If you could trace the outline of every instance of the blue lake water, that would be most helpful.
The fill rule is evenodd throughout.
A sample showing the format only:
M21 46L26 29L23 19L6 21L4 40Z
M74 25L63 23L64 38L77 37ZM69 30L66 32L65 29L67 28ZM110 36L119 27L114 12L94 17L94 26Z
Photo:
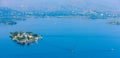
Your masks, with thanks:
M112 25L105 23L111 19L95 19L97 20L84 19L77 17L70 17L58 18L52 17L50 18L28 18L27 20L23 21L18 21L16 25L7 25L1 24L0 27L0 58L120 58L120 25ZM28 46L27 45L23 46L18 44L10 39L9 34L10 31L29 31L33 32L37 34L42 34L43 36L43 40L38 40L40 41L36 44L32 44Z

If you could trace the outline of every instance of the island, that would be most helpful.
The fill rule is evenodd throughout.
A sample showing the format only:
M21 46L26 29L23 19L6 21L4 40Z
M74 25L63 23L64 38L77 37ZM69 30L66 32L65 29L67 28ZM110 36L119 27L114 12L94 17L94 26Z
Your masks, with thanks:
M34 32L10 32L10 38L14 41L20 44L26 45L24 44L28 45L32 43L37 43L38 41L38 39L42 39L44 37L42 35L38 35L33 33Z
M120 21L112 21L108 22L108 24L116 25L120 25Z

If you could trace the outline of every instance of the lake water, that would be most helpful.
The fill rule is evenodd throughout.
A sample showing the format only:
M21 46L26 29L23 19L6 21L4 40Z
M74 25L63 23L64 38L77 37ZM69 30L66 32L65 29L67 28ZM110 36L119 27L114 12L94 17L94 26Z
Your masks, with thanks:
M105 23L110 20L112 19L95 19L97 20L84 19L77 17L66 17L60 18L52 17L50 18L29 18L24 21L17 21L17 24L15 25L8 25L0 24L0 58L120 58L120 25L112 25ZM42 34L43 36L43 40L38 40L40 41L36 44L32 44L28 46L26 45L20 45L10 39L9 34L10 31L30 31L37 34Z

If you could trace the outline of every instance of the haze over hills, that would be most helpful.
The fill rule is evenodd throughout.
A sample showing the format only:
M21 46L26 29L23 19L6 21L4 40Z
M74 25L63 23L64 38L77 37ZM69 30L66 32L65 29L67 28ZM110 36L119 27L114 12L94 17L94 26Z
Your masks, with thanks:
M88 9L95 10L120 10L120 5L119 7L120 1L120 0L109 0L111 1L107 0L97 0L99 1L93 0L59 0L61 1L55 0L33 0L35 1L29 0L0 0L0 6L4 7L15 8L24 8L22 9L27 8L31 8L45 10L46 8L52 11L53 10L58 10L64 7L65 8L70 10L71 8L71 10L75 9L82 10Z
M27 0L0 0L0 21L13 20L13 21L16 20L25 20L27 18L45 17L60 17L58 18L65 17L83 17L87 19L100 19L115 18L119 18L120 16L120 7L119 5L120 1L118 0L110 0L112 1L106 0L102 0L98 1L92 0L82 0L84 1L80 0L62 0L58 2L58 0L37 0L33 1Z

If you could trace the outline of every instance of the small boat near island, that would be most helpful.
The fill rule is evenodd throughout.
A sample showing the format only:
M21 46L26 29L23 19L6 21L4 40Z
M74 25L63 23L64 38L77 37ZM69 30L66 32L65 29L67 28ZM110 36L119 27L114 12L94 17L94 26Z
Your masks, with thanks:
M10 36L13 41L15 41L20 44L27 44L28 45L32 43L38 42L38 39L42 39L43 38L42 35L38 35L31 32L10 32Z

